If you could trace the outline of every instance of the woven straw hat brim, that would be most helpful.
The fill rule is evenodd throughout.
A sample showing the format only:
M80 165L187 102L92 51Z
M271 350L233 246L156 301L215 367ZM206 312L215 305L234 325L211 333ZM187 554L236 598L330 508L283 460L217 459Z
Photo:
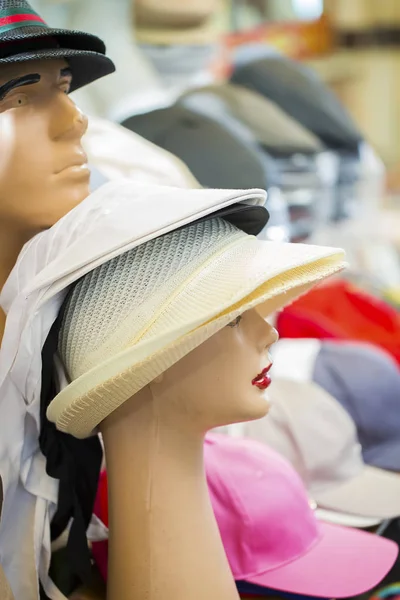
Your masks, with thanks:
M108 416L136 393L177 362L220 330L240 314L256 306L263 317L280 309L308 290L319 281L341 270L345 265L343 251L336 249L296 244L279 244L259 241L252 238L253 242L242 243L243 247L239 248L242 259L239 266L230 260L231 255L227 256L225 268L232 276L232 280L242 282L234 294L227 292L225 301L203 312L201 305L172 330L162 335L137 343L80 376L61 391L48 407L47 416L50 421L55 422L58 429L79 438L86 438ZM205 280L203 275L202 284L204 290ZM238 268L242 271L239 275Z
M115 65L105 54L105 44L95 36L81 32L37 27L25 27L19 32L11 31L1 36L1 42L8 42L30 40L45 40L49 38L55 38L61 47L36 49L3 57L0 54L0 64L6 64L19 63L36 60L66 59L70 66L73 76L71 91L72 92L94 81L115 71Z

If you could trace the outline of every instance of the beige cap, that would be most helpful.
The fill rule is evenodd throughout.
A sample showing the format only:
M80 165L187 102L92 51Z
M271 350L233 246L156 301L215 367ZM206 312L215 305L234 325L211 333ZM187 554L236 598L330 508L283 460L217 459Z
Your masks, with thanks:
M135 0L135 37L138 42L157 45L182 44L207 44L217 41L218 33L214 25L214 16L221 6L219 0L175 0L167 2L160 0Z
M154 27L163 27L167 26L176 27L191 27L201 25L212 16L219 8L220 4L219 0L185 0L183 3L182 0L135 0L134 5L136 23L141 26Z

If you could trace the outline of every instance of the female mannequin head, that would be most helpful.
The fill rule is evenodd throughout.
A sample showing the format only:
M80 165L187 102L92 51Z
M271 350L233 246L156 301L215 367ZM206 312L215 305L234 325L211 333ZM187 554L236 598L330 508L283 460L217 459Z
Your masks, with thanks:
M205 432L219 425L260 418L268 412L268 403L265 390L252 383L261 372L271 366L271 362L268 351L277 338L276 332L254 309L250 309L219 331L197 348L188 354L148 385L160 416L168 414L175 424L180 423L190 430Z
M206 431L220 425L263 417L268 412L268 405L264 395L269 383L269 349L278 336L257 310L262 305L262 315L275 310L322 278L342 268L341 251L282 245L259 241L222 218L212 216L147 241L110 260L81 278L70 291L63 308L59 338L59 352L70 382L49 405L47 415L61 431L85 438L97 427L101 429L105 447L110 499L109 520L110 528L109 597L135 600L163 598L170 600L182 597L192 600L211 597L234 600L238 597L213 514L206 484L203 460L203 442Z
M269 352L271 346L277 339L277 333L254 309L250 309L219 331L164 372L108 417L100 426L104 434L119 421L130 423L129 428L133 434L131 419L136 420L136 426L149 432L155 428L159 435L161 426L172 433L177 430L190 436L202 436L211 429L224 424L246 421L261 418L267 414L269 407L266 392L268 385L268 375L261 386L254 383L263 371L272 367Z
M265 403L260 401L260 388L267 388L268 349L277 335L258 313L264 317L305 291L318 280L342 268L342 252L337 250L259 242L222 218L210 218L155 238L100 266L79 281L71 291L64 308L59 347L62 359L72 383L59 393L49 406L48 416L62 430L82 438L126 401L147 387L152 396L166 396L174 389L175 401L184 402L184 397L193 399L191 409L203 414L205 429L209 426L205 414L210 406L213 414L209 427L260 417L266 410Z

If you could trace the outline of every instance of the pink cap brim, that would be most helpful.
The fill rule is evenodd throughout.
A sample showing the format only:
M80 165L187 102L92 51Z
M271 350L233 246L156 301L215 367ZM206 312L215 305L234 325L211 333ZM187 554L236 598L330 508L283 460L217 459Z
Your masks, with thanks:
M242 578L248 582L258 586L270 588L284 592L326 598L341 598L358 595L370 590L380 583L393 565L398 554L398 545L391 541L365 532L324 523L320 523L322 537L306 555L290 563L263 574Z

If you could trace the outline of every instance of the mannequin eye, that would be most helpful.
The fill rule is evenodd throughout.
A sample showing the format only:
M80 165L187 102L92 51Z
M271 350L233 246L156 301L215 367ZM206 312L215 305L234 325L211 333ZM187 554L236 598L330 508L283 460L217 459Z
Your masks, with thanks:
M228 324L228 327L234 328L232 327L237 327L242 319L242 317L240 314L235 320Z
M18 108L27 105L29 100L27 95L23 93L18 93L14 94L11 94L5 97L4 100L4 104L5 104L7 108Z

